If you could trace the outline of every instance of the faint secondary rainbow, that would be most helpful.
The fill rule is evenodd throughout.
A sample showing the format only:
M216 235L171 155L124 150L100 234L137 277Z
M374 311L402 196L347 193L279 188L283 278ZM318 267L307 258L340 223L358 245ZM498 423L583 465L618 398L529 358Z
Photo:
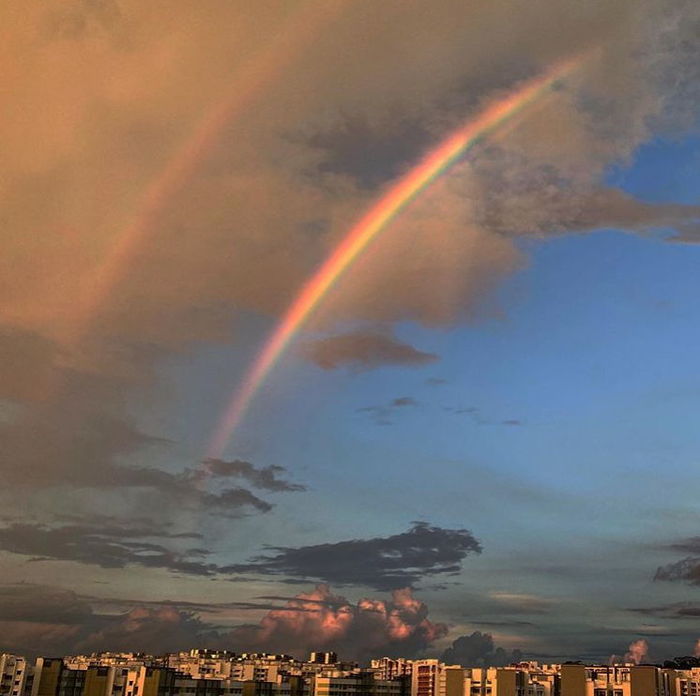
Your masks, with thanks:
M223 130L267 88L284 74L313 39L322 26L335 18L344 7L343 0L332 1L306 0L293 9L280 26L274 27L273 38L233 71L228 91L223 99L214 104L146 188L129 223L116 234L100 263L88 272L82 282L72 321L67 329L69 343L76 344L83 338L102 305L119 282L130 262L137 254L155 228L159 217L175 197L185 186L204 158L212 152Z
M421 192L470 148L487 137L548 91L559 80L568 74L582 61L582 56L556 65L542 75L525 82L506 96L493 102L426 154L420 162L392 185L369 209L350 230L317 270L303 286L249 369L243 381L231 400L211 438L207 453L209 457L220 457L254 396L295 335L303 326L327 293L382 230Z

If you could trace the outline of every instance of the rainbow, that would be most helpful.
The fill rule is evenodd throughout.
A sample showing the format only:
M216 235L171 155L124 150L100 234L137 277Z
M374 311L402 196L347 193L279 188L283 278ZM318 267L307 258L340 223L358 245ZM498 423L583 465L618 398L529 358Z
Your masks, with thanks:
M486 138L551 89L553 85L582 61L581 57L557 65L538 77L525 82L506 96L493 102L424 156L420 162L392 185L388 189L355 224L322 264L303 286L251 366L239 388L234 394L211 438L208 448L208 457L220 457L254 396L295 335L304 325L326 294L377 236L411 201L473 146Z

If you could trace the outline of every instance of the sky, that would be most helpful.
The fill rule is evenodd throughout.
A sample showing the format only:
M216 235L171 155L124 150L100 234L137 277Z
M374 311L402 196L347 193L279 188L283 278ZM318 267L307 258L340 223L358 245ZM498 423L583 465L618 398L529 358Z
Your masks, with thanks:
M1 7L0 130L3 252L0 265L0 649L34 656L102 650L163 651L208 647L293 653L330 649L357 661L383 655L434 656L464 664L505 664L514 659L609 661L611 654L658 661L693 652L700 633L700 514L697 503L700 312L700 113L700 6L690 0L544 0L540 3L371 0L28 0ZM439 153L463 133L472 134L449 158ZM363 230L372 232L354 252L343 251Z

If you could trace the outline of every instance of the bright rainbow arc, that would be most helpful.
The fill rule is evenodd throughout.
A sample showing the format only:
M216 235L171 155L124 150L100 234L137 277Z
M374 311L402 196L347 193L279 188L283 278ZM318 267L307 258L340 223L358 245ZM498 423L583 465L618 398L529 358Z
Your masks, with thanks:
M536 100L582 61L580 57L557 65L544 74L523 84L507 96L494 102L432 150L412 169L389 188L353 227L303 287L255 360L228 406L209 443L208 457L220 457L254 396L295 335L308 320L313 311L332 287L379 233L421 192L470 148L485 138Z

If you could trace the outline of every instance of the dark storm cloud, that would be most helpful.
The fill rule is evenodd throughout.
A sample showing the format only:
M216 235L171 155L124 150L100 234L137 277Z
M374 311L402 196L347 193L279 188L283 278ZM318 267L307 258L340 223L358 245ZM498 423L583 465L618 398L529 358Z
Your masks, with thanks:
M694 620L700 616L700 605L689 602L681 602L664 605L660 605L647 607L633 607L628 609L629 612L666 619L683 619Z
M88 598L97 606L106 607L118 607L125 612L136 607L168 607L183 611L195 611L204 614L219 614L228 612L232 610L239 611L284 611L297 612L312 611L311 609L300 607L268 602L257 602L237 601L213 603L163 600L159 601L137 600L129 600L121 598L99 598L92 597ZM293 599L289 597L285 600Z
M270 512L272 504L240 486L208 488L200 470L186 468L177 472L136 463L145 454L158 455L174 445L167 439L144 432L123 412L122 391L149 373L154 356L160 354L149 347L104 345L104 354L115 362L105 373L66 367L60 364L62 353L55 342L28 331L3 330L0 338L0 397L18 405L8 418L0 421L0 439L3 445L0 455L0 471L9 486L21 491L65 486L67 481L79 482L79 490L99 490L101 495L122 494L121 505L130 500L123 495L137 496L140 489L150 489L160 503L155 509L163 518L194 507L207 513L234 518L253 512ZM279 492L302 490L301 486L278 478L282 468L273 466L257 468L249 462L209 463L222 474L247 480L262 489ZM8 497L5 510L13 510L14 497ZM87 505L83 513L88 521L93 515ZM32 373L35 379L27 380L27 373Z
M691 585L700 585L700 537L690 537L662 545L662 548L685 553L686 554L692 554L680 560L658 567L654 577L655 581L685 582Z
M105 617L97 622L98 629L88 632L73 644L73 651L82 653L104 651L135 651L153 654L190 649L194 645L205 647L217 641L217 634L213 627L203 622L193 613L179 610L174 607L136 607L125 614L114 617Z
M700 585L700 557L689 557L679 561L667 564L658 568L654 577L654 581L684 581L691 585Z
M31 623L65 624L70 625L83 624L91 618L92 612L89 605L73 592L56 588L45 587L27 584L17 585L0 585L0 615L3 621L21 621Z
M365 118L350 118L335 125L332 130L324 131L320 130L309 137L308 145L323 151L323 158L316 170L321 174L342 174L353 178L361 187L372 189L394 177L432 142L433 138L422 123L405 119L405 114L395 113L381 124L371 123Z
M481 545L467 529L449 530L419 522L405 532L383 538L359 539L294 548L288 547L271 547L272 554L255 557L248 563L231 566L230 571L306 579L311 578L343 585L362 585L383 590L412 586L422 579L437 575L459 573L462 562L469 554L481 552Z
M700 537L690 537L690 538L667 545L667 548L693 554L700 554Z
M286 473L286 469L281 466L274 465L258 468L249 462L237 459L228 461L220 459L210 458L203 461L204 470L210 475L223 478L231 477L244 479L257 488L272 491L304 491L307 487L292 483L277 477L278 474Z
M492 634L476 631L471 634L458 637L441 655L441 660L448 664L456 664L468 667L476 667L503 666L522 660L522 653L518 650L508 651L500 647L496 648Z
M35 384L27 380L27 374L33 374L37 380L48 379L60 354L60 350L54 342L36 333L11 327L0 327L0 398L14 400L22 402L40 398L40 391L34 388Z
M0 550L29 557L33 560L55 560L68 561L107 568L120 568L136 565L152 568L162 568L175 572L192 575L208 575L215 571L215 566L201 562L202 550L187 550L177 553L158 543L147 540L157 536L153 529L78 525L67 525L51 527L39 524L16 523L0 528Z
M306 346L305 353L310 360L323 369L330 370L345 366L363 370L373 369L387 365L410 366L423 366L438 361L439 357L432 353L421 351L387 334L368 331L356 331L350 333L335 335L316 340Z

